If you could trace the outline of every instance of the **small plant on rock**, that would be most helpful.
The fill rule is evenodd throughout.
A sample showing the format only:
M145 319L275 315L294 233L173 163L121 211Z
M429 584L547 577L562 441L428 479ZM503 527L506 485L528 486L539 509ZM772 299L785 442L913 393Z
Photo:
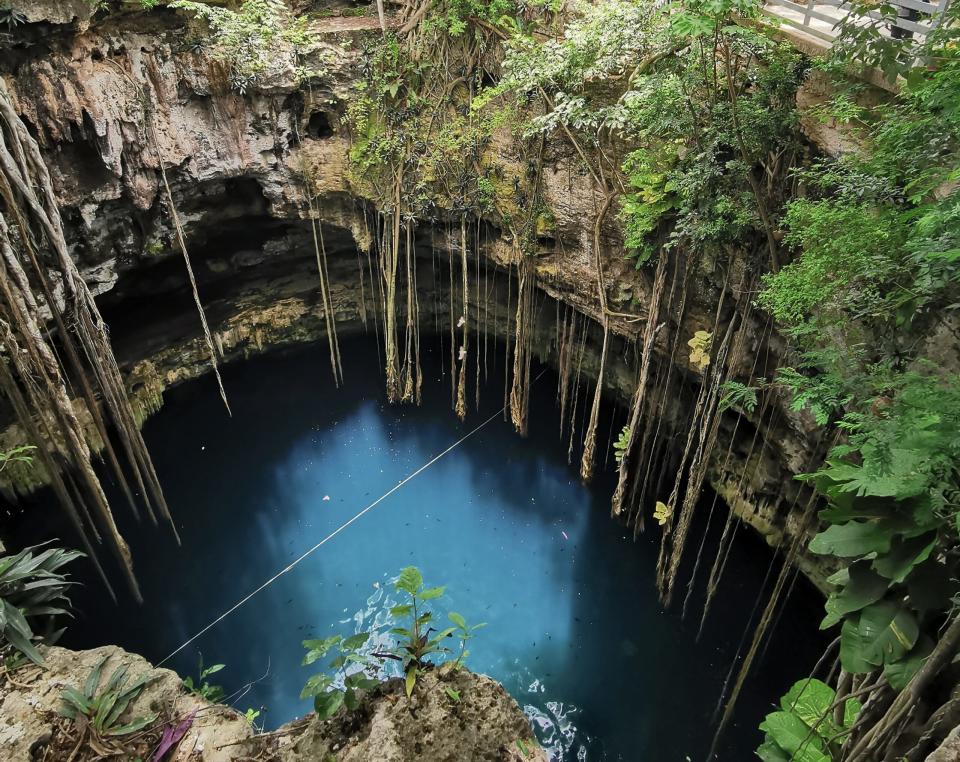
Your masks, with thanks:
M336 635L323 639L305 640L302 645L309 650L303 661L303 665L311 665L334 651L338 654L327 664L333 673L322 672L310 677L301 692L301 698L313 697L316 714L323 720L331 716L344 704L351 711L359 707L360 691L369 690L380 683L375 677L376 663L374 659L361 651L371 633L362 632L345 638Z
M0 4L0 25L6 25L9 31L16 27L25 24L27 20L25 13L18 9L8 2Z
M449 612L448 617L456 626L452 634L456 638L460 640L460 651L452 666L453 670L459 669L470 653L466 646L469 640L473 639L476 631L486 626L486 622L475 625L469 625L461 614L454 612Z
M191 675L183 679L183 686L190 692L211 703L218 703L222 701L225 694L222 686L210 683L207 678L225 668L225 664L215 664L205 668L201 657L198 668L199 677L195 682Z
M396 590L407 595L410 601L394 605L389 612L391 619L404 624L392 627L388 632L399 639L392 648L371 653L367 645L372 633L364 631L345 638L339 635L321 639L302 641L308 651L303 661L304 665L312 664L332 653L337 655L328 663L329 670L312 676L301 691L301 698L313 697L316 713L323 719L330 717L343 706L352 711L360 705L361 692L370 690L379 684L379 660L388 659L400 662L404 673L406 695L411 696L419 675L433 666L428 657L452 657L442 666L452 671L459 669L469 654L467 644L485 624L470 625L461 614L454 612L447 614L454 626L439 631L430 625L434 620L434 613L425 607L425 602L438 598L444 593L444 586L425 588L420 570L412 566L402 569L394 584ZM454 651L442 644L447 638L459 639L460 647L454 659ZM446 693L454 703L460 700L459 692L448 687Z
M406 696L411 695L417 679L425 667L429 656L449 654L450 650L441 644L456 630L452 627L439 631L429 625L433 620L433 612L423 606L424 602L438 598L444 594L445 586L425 588L421 572L413 566L403 568L395 583L396 590L408 594L411 603L399 604L390 609L391 616L402 619L407 618L409 624L392 628L389 632L401 638L390 658L401 660L405 678Z
M92 669L81 689L69 686L65 687L61 694L62 705L59 714L73 721L79 728L82 736L89 730L95 739L107 739L128 736L145 728L153 723L158 716L155 712L143 715L124 723L120 723L120 718L138 697L149 682L148 675L143 675L127 685L127 665L122 665L116 668L106 683L100 688L101 673L109 656L104 656Z

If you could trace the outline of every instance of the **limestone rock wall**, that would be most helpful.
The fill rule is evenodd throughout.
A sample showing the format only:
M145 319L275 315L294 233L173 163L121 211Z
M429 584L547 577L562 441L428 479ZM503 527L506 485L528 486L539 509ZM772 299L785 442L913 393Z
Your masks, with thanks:
M350 142L341 118L362 73L359 51L365 35L380 34L368 18L320 20L309 64L323 74L303 87L292 69L278 69L243 96L229 87L223 67L184 44L185 17L168 10L90 15L57 3L33 2L23 36L31 45L16 45L0 67L21 114L41 144L56 179L69 240L112 325L115 346L148 413L165 385L194 376L206 368L170 223L159 167L165 167L190 244L211 326L228 356L239 356L293 342L317 340L323 314L310 273L312 257L304 176L311 178L336 285L335 311L345 326L375 318L375 306L357 294L377 208L352 181L347 160ZM792 476L809 468L816 439L815 425L780 401L773 416L745 415L734 436L732 420L724 422L710 479L733 509L774 544L794 535L798 487ZM534 261L540 290L598 321L600 313L592 222L604 199L562 138L550 143L544 174L545 201L556 223ZM612 213L602 227L603 267L611 306L637 315L610 321L623 358L634 352L651 284L623 258L622 233ZM671 362L669 336L682 337L675 372L680 392L694 393L701 378L682 350L696 329L711 329L722 286L709 261L694 277L684 321L658 333L658 362ZM757 317L742 373L772 376L785 346ZM513 260L513 249L495 219L490 219L479 256L500 269ZM424 221L417 233L422 250L447 256L457 243L447 240L444 226ZM635 373L624 360L607 382L624 401L631 395ZM510 135L501 134L490 147L505 166L520 160ZM537 350L546 360L556 359L556 339L543 329ZM815 559L807 559L806 570L818 581L824 576ZM595 356L600 335L595 330L587 343ZM750 449L758 426L763 447Z

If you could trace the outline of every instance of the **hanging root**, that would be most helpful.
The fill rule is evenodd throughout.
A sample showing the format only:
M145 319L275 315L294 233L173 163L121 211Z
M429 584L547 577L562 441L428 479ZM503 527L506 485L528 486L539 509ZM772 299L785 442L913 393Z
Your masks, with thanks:
M707 520L699 546L694 566L687 584L687 591L684 599L681 618L685 619L695 585L703 554L712 523L714 514L719 502L719 494L714 492ZM725 473L731 459L734 445L740 425L744 418L743 414L738 414L731 433L724 459L720 467L720 472ZM718 548L717 559L724 551L724 541L728 535L732 510L728 514L728 519ZM754 359L747 380L748 384L754 381L760 355L758 350L754 355ZM772 320L768 318L760 337L759 345L763 344L772 326Z
M713 759L720 738L731 718L744 683L750 671L753 662L764 639L780 600L781 595L791 571L804 544L806 533L816 506L816 493L812 493L804 510L797 533L793 539L763 613L758 623L749 649L742 663L733 689L725 705L721 719L715 732L707 759Z
M393 207L391 215L391 234L389 242L385 240L381 248L381 264L384 295L385 335L385 359L386 389L388 401L394 404L401 399L399 361L397 345L396 306L397 275L401 226L401 198L403 173L401 168L395 177Z
M528 415L532 350L532 339L534 310L535 272L532 266L523 258L520 267L520 278L517 301L515 342L512 383L509 400L512 424L521 436L526 436L528 429Z
M618 473L618 482L612 498L612 516L618 516L622 514L624 507L624 500L632 474L631 463L636 448L638 429L643 410L652 360L661 300L666 281L667 259L666 253L662 253L657 264L643 339L641 363L636 391L633 398L628 429L628 444L623 452Z
M335 384L339 388L343 380L342 369L334 311L330 287L327 259L321 224L319 220L319 209L315 207L312 190L305 178L304 184L309 206L309 213L319 280L321 297L328 342L331 366Z
M674 531L669 562L662 591L665 604L670 606L676 579L694 511L700 496L710 459L716 443L721 417L719 405L723 384L739 366L745 350L749 326L750 305L748 304L728 358L726 349L735 320L731 320L723 342L718 353L713 380L708 393L707 405L700 431L700 440L691 465L682 508Z
M733 324L731 320L725 333L724 342L718 347L710 348L716 356L710 359L709 370L703 374L686 441L675 476L673 488L667 504L669 511L667 519L663 526L657 566L657 584L663 601L667 601L668 569L673 530L676 519L674 508L677 504L687 470L694 440L698 433L701 446L704 443L711 420L709 416L712 384L713 378L718 375L722 362L717 362L721 352L726 352ZM716 334L727 291L727 280L726 278L716 310L712 335Z
M232 418L232 414L219 370L216 350L199 294L197 284L188 251L181 222L174 203L173 197L158 144L156 140L151 118L147 114L147 122L153 135L152 142L160 171L165 194L177 240L183 256L194 302L198 312L212 370L217 382L220 395L228 413Z
M722 577L733 541L740 524L731 508L728 512L716 555L709 574L704 605L698 629L697 641L702 634L704 626ZM746 477L746 467L751 461L759 434L763 431L763 438L758 458L751 478L755 477L768 443L768 433L775 429L775 415L771 413L771 419L767 427L763 426L764 413L770 405L771 397L765 396L747 455L744 468L739 477L734 496L741 494Z
M113 596L88 537L106 536L121 565L134 596L141 600L129 549L118 530L108 501L92 465L86 432L78 419L68 392L67 372L46 337L41 308L31 289L31 283L39 283L45 307L53 316L70 369L78 379L95 428L103 440L108 458L126 493L132 498L106 432L106 423L94 396L98 393L123 447L149 513L153 504L173 526L157 477L139 431L103 323L93 299L68 252L52 182L37 145L15 111L4 83L0 81L0 314L0 336L4 353L1 360L0 384L51 479L51 485L97 569ZM54 299L47 269L56 274L63 296ZM31 280L23 263L34 272Z
M462 313L457 322L462 326L462 341L456 357L459 362L459 369L456 394L455 410L458 417L461 421L465 420L467 412L466 397L466 375L468 355L468 331L469 315L468 292L469 287L468 276L466 217L461 217L460 236L461 268L462 280L462 298L463 308Z
M599 371L588 425L586 431L580 471L581 478L586 484L593 480L596 440L600 401L601 401L608 348L609 330L609 320L604 315L603 324L603 339Z

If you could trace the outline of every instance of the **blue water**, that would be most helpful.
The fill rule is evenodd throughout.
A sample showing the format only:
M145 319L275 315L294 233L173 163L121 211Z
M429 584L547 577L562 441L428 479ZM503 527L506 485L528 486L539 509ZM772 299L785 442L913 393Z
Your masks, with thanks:
M405 564L418 565L429 583L448 586L437 611L458 610L471 622L487 622L471 645L470 668L500 679L529 715L555 760L701 760L710 744L710 715L771 555L749 537L737 546L703 639L695 644L696 623L662 611L653 588L657 538L647 534L637 542L609 517L610 464L592 487L582 486L559 438L554 376L547 372L533 391L530 438L522 440L499 415L166 663L183 674L195 673L199 658L228 665L217 677L239 709L263 708L262 720L272 728L311 709L298 693L312 670L301 666L301 640L381 626L395 597L390 581ZM210 378L169 391L163 409L144 430L184 543L178 548L166 532L124 521L146 602L141 608L125 598L117 608L91 580L74 598L82 613L68 631L67 643L78 648L116 642L157 662L228 608L497 411L503 400L502 375L492 366L480 408L461 425L450 410L449 377L443 379L439 352L425 354L424 407L391 407L384 402L383 382L373 340L344 340L346 387L335 390L322 346L227 367L224 377L234 415L228 419ZM811 666L820 642L813 631L812 599L801 583L778 628L769 652L747 687L720 759L748 760L760 738L756 726L771 701ZM599 458L605 457L609 418L602 423Z

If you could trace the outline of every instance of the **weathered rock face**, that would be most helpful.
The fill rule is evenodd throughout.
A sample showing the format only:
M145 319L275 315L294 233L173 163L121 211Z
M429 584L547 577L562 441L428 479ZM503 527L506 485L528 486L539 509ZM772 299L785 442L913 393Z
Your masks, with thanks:
M58 715L64 687L81 689L94 666L105 657L101 685L120 667L126 667L128 682L145 674L150 682L121 717L122 724L153 713L158 713L158 722L175 724L197 711L191 727L181 742L174 760L200 759L206 762L227 762L236 758L232 748L217 748L224 744L250 737L254 732L244 717L228 707L214 706L196 696L185 692L179 677L173 671L153 668L145 659L112 646L78 652L55 647L42 649L47 669L30 666L4 676L0 681L0 757L11 762L30 762L37 759L66 759L80 738L70 722ZM51 756L43 757L48 748Z
M47 669L30 666L0 677L0 757L9 762L30 762L41 759L93 759L115 748L124 759L136 751L144 758L153 753L165 727L175 727L189 718L189 729L165 759L169 762L226 762L243 758L277 762L304 762L316 760L403 762L426 759L438 762L506 761L547 762L521 709L496 681L464 670L441 675L439 671L428 671L419 681L412 696L407 699L400 679L387 681L364 696L358 709L349 713L344 707L331 719L323 722L311 715L259 736L243 715L228 706L212 704L184 690L180 677L170 670L155 668L142 658L112 646L78 652L55 647L42 649ZM155 713L158 718L144 732L127 738L102 741L82 735L78 726L57 714L65 686L81 690L93 668L104 659L99 686L103 686L117 668L125 668L128 682L145 677L147 686L118 719L121 725ZM448 691L460 696L455 701Z
M112 326L115 346L145 415L154 409L164 386L198 375L208 367L170 222L160 169L166 169L215 337L228 359L323 336L323 312L317 292L307 190L316 199L332 282L337 325L348 331L376 319L375 281L367 257L379 209L352 180L348 164L349 139L340 123L354 85L362 76L359 50L364 35L379 33L367 18L320 21L310 64L324 74L301 88L292 69L276 71L243 96L230 88L222 66L183 45L185 17L167 10L69 19L65 4L36 3L30 20L48 19L23 31L36 42L0 65L21 113L40 143L56 179L69 240ZM781 399L761 421L760 413L745 414L740 424L724 421L710 474L711 481L735 512L774 544L795 534L800 506L794 475L810 468L814 427L811 420L790 411ZM555 221L534 262L540 290L599 322L598 274L593 254L593 220L605 199L563 140L550 144L543 176L544 200ZM651 284L622 257L622 235L615 215L609 214L601 231L603 269L611 308L637 316L611 318L617 359L606 383L625 401L632 392L637 369L622 358L634 352ZM692 282L683 322L659 332L656 350L660 365L675 362L676 404L695 399L701 372L687 360L683 344L697 329L711 330L723 286L708 261ZM785 347L756 317L741 375L771 376ZM477 255L502 271L516 259L513 246L490 218ZM459 245L448 240L445 225L422 220L416 238L427 263L434 249L444 258ZM545 360L556 362L557 340L549 318L539 327L536 348ZM492 147L503 164L519 164L519 152L507 133L496 138ZM501 304L493 327L507 335L511 314ZM587 340L588 358L599 355L600 330L596 325ZM803 559L804 569L817 581L825 574L814 558ZM681 336L680 352L672 356L669 336ZM586 374L599 363L586 361Z
M547 757L532 736L529 722L501 685L489 678L461 670L444 676L433 670L420 677L412 697L406 698L402 680L395 678L383 684L364 699L356 712L351 715L342 712L327 722L312 721L300 735L279 749L279 758L284 762L302 762L332 758L346 762L405 762L409 760L429 760L437 762L459 762L463 760L483 760L509 762L547 762ZM459 698L454 699L449 691L453 691Z

